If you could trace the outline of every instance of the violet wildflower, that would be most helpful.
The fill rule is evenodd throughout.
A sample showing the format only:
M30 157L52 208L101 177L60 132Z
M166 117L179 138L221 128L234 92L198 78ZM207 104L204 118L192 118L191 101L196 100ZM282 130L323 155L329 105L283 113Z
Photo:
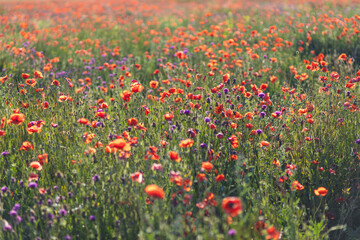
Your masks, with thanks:
M8 187L4 186L1 188L1 190L4 194L8 189Z
M228 232L229 237L230 236L233 236L238 232L234 229L230 229Z
M259 93L258 96L260 98L264 98L265 96L265 94L263 93Z
M205 143L201 143L200 146L202 148L207 148L207 144Z
M37 187L38 187L37 183L35 182L29 182L28 187L33 189Z

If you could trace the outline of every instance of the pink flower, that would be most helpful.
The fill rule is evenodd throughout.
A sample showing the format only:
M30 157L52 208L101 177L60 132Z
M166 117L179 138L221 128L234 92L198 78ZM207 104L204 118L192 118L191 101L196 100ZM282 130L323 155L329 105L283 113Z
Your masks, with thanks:
M153 171L163 171L163 169L162 164L160 164L154 163L151 168Z

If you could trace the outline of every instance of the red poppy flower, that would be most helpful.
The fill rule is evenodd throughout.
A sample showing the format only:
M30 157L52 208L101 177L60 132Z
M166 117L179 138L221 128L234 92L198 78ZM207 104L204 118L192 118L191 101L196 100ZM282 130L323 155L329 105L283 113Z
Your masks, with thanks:
M143 177L143 173L139 172L134 172L136 173L130 174L130 176L132 181L135 181L139 183L143 183L144 181Z
M126 102L129 102L131 98L131 92L127 90L126 90L124 91L123 91L120 95L122 99Z
M9 121L8 120L8 124L13 124L20 125L23 121L24 123L25 118L24 114L19 113L16 113L12 114Z
M231 216L234 217L238 215L242 212L242 203L240 199L236 197L227 197L223 199L222 203L222 207L226 213L227 213Z
M158 186L154 184L150 184L152 185L148 185L145 189L145 193L150 197L162 199L164 198L165 194L163 190L163 189Z
M136 126L138 124L138 120L135 118L132 118L128 119L128 125L131 126Z
M260 146L265 146L266 147L270 145L270 143L266 141L261 141Z
M127 152L131 150L131 147L129 143L128 143L123 139L117 139L109 143L109 147L125 151L127 151Z
M22 73L22 77L25 81L30 75L31 74L23 73Z
M209 162L203 162L202 164L202 168L209 172L212 170L213 166L214 165Z
M84 118L80 118L77 122L81 124L88 125L90 124L90 121L88 119Z
M185 148L192 147L194 143L194 141L190 139L184 139L186 140L182 140L179 145L181 148Z
M37 161L34 161L30 163L30 167L35 169L39 171L43 170L42 169L42 165Z
M20 151L27 151L31 149L31 150L35 148L34 147L30 142L26 141L24 142L23 143L21 147L20 146Z
M167 121L171 121L174 117L175 116L171 113L166 113L164 116L164 117Z
M314 190L315 195L320 196L318 195L322 196L326 196L328 192L328 191L327 189L323 187L319 187L319 188Z
M178 154L179 153L173 152L175 151L170 151L169 154L169 156L172 161L179 162L181 161L181 159Z

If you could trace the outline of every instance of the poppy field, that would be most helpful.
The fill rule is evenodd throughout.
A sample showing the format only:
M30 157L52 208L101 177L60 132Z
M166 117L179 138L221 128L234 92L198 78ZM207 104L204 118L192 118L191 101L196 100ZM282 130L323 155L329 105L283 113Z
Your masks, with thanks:
M357 1L237 1L233 0L187 1L140 0L10 1L0 3L0 189L0 239L297 239L360 239L360 87L360 8Z

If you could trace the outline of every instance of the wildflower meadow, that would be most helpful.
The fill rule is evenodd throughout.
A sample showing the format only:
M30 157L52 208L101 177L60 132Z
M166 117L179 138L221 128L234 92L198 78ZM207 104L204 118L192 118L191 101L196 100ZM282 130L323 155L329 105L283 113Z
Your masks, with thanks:
M155 239L242 239L246 240L277 239L360 239L360 6L358 1L298 0L294 1L196 0L110 0L106 1L90 0L1 0L0 10L0 239Z

